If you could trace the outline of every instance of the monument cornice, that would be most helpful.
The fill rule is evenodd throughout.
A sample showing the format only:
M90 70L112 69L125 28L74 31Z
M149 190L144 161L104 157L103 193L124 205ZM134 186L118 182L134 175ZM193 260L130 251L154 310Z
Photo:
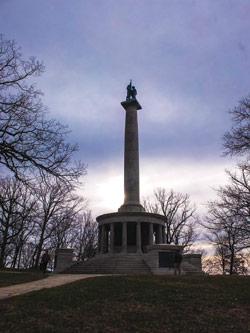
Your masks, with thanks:
M166 218L164 215L156 214L157 213L141 212L113 212L115 213L110 213L99 215L96 219L99 224L108 223L131 222L152 223L154 223L164 225Z
M121 104L126 111L128 111L131 107L135 109L136 110L141 110L142 108L138 101L136 100L138 99L132 99L128 100L121 102Z

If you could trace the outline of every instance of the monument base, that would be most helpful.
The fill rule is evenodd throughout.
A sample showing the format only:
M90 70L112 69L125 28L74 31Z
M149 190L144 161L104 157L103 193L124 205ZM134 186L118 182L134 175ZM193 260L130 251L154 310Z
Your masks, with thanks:
M72 266L73 262L73 249L62 248L58 248L55 252L54 273L58 273L65 271L68 268Z
M143 207L139 205L133 205L134 211L122 211L101 215L96 218L99 225L99 253L117 253L122 252L126 253L139 252L145 252L145 246L156 243L160 244L165 242L164 235L164 225L165 217L161 215L149 213L142 211ZM125 205L120 208L125 209L129 207Z
M62 273L79 274L110 274L141 275L175 275L176 272L171 260L172 254L174 251L179 250L180 247L171 245L162 244L158 244L156 248L152 248L146 253L119 253L113 254L109 253L96 255L94 258L84 261L76 263L70 268ZM183 259L180 268L180 275L202 274L201 263L201 254L189 254L183 255ZM164 255L161 254L165 252L165 262L164 259Z

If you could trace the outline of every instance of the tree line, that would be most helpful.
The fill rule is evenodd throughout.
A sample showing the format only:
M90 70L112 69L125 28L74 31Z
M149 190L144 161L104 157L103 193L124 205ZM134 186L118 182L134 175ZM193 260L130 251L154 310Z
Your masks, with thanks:
M250 166L249 162L250 154L250 97L241 100L237 106L231 112L233 123L232 129L224 135L224 154L242 158L234 171L226 170L228 178L228 184L217 189L217 199L208 203L208 214L203 224L207 231L207 238L215 247L215 257L208 259L204 263L208 271L212 273L233 274L247 274L250 266L249 254L250 244Z
M0 180L0 216L1 220L0 231L0 267L25 268L38 268L43 249L47 249L51 252L58 248L65 248L69 247L75 249L75 254L78 260L83 260L95 254L97 241L96 237L97 233L97 227L92 217L91 213L86 206L86 200L76 194L73 188L70 189L66 184L56 180L54 182L46 183L37 181L32 187L16 179L7 177Z
M147 211L164 215L167 218L165 223L167 243L184 245L184 252L192 250L192 246L198 238L198 233L212 245L214 249L214 254L207 255L203 261L203 268L207 273L214 274L248 274L250 265L250 162L250 96L241 100L239 103L230 113L232 117L232 128L224 135L223 140L224 155L241 158L234 171L227 170L225 171L228 177L228 184L221 186L216 190L217 194L217 199L207 202L207 212L202 216L197 216L195 206L192 205L187 194L176 193L172 190L168 191L162 188L155 191L153 201L145 202L144 205Z
M75 247L77 259L81 259L93 255L96 248L96 226L90 212L87 208L85 199L76 194L80 178L86 174L86 167L81 161L73 162L74 153L78 150L77 145L68 143L66 139L69 132L68 128L56 120L49 119L46 108L43 104L41 98L42 93L36 87L32 81L35 77L41 75L44 70L43 64L34 58L24 59L20 49L14 41L7 40L0 34L0 162L2 175L0 179L0 268L5 267L21 268L38 267L41 254L44 248L53 250L59 247Z

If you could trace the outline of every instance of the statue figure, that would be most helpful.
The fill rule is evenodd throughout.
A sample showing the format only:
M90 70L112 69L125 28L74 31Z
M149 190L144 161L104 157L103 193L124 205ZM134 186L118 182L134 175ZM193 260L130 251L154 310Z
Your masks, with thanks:
M131 100L136 99L137 91L135 87L136 86L132 86L132 80L130 80L130 82L128 86L127 87L127 95L126 99L127 101Z

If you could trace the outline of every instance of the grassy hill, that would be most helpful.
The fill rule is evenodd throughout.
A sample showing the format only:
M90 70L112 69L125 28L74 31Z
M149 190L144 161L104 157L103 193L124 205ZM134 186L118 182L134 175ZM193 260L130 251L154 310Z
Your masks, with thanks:
M42 279L48 276L48 274L44 274L38 271L27 271L7 270L4 271L0 270L0 287L4 287L16 284L24 283Z
M211 333L236 332L243 333L250 332L250 277L212 277L204 276L176 277L136 276L106 276L80 281L64 286L32 293L6 300L0 302L0 332L76 332L93 333L98 332L103 333L107 332L120 333L130 332L135 333L145 332L152 333L179 332L186 333L193 332L198 333L207 332Z

